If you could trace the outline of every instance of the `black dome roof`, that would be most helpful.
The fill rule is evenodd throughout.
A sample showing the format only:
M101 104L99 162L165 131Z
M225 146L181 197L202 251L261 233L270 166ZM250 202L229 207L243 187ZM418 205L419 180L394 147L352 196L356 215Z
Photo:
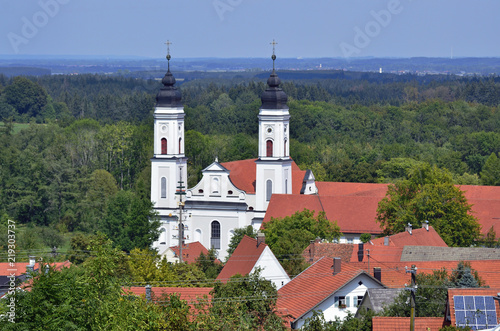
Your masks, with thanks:
M162 80L163 87L161 88L156 97L156 107L179 107L183 106L181 101L182 97L180 92L174 85L176 81L169 69Z
M267 81L268 88L262 93L261 98L262 104L261 109L288 109L287 102L287 95L279 86L281 82L279 78L274 69Z

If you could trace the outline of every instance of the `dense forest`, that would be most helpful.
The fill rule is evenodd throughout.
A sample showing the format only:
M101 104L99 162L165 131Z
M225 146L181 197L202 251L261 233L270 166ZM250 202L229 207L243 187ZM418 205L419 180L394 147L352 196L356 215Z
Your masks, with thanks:
M59 234L77 231L110 233L135 217L149 218L148 209L151 161L153 142L153 112L155 96L160 86L158 81L96 75L64 75L8 78L0 75L0 211L2 227L8 218L27 226L25 233L32 233L19 238L19 245L32 249L65 245ZM466 78L451 76L382 75L363 73L341 73L334 77L301 80L291 75L282 85L289 98L291 134L291 155L301 168L313 170L317 180L363 182L392 182L403 175L405 169L417 163L426 163L450 170L455 184L500 185L500 131L500 81L498 77ZM264 79L252 79L230 81L201 79L179 81L186 113L186 153L189 159L189 187L199 180L201 170L217 158L222 162L257 157L257 139L259 96L266 86ZM120 235L121 248L147 247L147 237L136 238L124 229Z

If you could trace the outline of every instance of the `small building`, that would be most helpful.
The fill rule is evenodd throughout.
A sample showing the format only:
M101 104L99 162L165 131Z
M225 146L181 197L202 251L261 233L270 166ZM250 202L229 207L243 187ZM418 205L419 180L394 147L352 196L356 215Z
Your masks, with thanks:
M193 243L183 244L182 248L183 262L190 264L195 263L197 258L199 257L201 253L208 254L208 250L199 242L191 242ZM179 246L172 246L159 253L161 259L166 258L169 263L179 263Z
M253 273L256 269L260 269L262 277L270 281L279 289L290 281L290 278L268 246L265 243L265 237L260 232L256 239L249 237L245 235L226 263L224 267L216 279L222 282L227 282L229 278L237 274L246 275Z
M403 289L381 288L369 288L366 292L357 310L355 317L359 317L362 313L368 311L372 311L378 313L382 312L384 308L392 304L397 296L403 291Z
M382 283L364 271L346 264L342 265L340 259L321 258L279 290L277 304L278 312L289 322L292 329L300 329L304 324L306 319L312 316L314 311L322 312L326 321L333 321L337 318L343 319L350 313L355 313L368 288L385 288Z

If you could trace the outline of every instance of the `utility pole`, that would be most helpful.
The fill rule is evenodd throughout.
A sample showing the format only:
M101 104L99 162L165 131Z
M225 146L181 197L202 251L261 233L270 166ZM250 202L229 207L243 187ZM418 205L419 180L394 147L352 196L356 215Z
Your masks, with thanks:
M414 331L415 329L415 294L417 287L415 282L416 278L417 268L415 265L412 265L410 270L406 270L406 273L411 273L411 287L406 289L410 291L410 331ZM407 269L407 267L404 268Z
M182 224L183 217L182 213L183 211L184 203L182 200L183 195L186 195L185 188L185 186L183 186L182 175L182 167L180 167L180 179L178 182L179 186L177 186L177 190L175 194L179 196L179 226L178 230L179 246L179 263L183 262L182 248L183 244L183 222Z

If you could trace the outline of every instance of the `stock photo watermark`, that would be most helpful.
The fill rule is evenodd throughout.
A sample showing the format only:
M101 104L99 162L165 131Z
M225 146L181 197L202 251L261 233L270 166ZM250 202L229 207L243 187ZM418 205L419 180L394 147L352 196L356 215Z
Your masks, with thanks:
M8 300L7 306L8 310L6 314L10 323L15 323L16 301L15 293L16 289L16 275L17 271L16 264L16 227L15 222L9 219L8 222L7 240L8 246L8 267L7 272L10 274L7 276L8 280Z
M12 48L16 54L19 53L19 46L28 44L31 39L35 38L39 31L49 23L51 19L55 17L59 13L61 6L70 2L70 0L41 0L37 2L41 10L36 11L30 18L23 16L21 20L22 25L19 33L13 32L12 31L7 34L7 38L8 38Z
M358 26L353 27L355 32L352 44L351 43L341 42L339 45L344 57L349 57L353 55L357 55L361 53L361 50L369 46L372 40L378 36L384 28L386 28L391 22L394 16L400 14L404 9L400 0L389 0L387 4L386 9L382 9L378 11L371 10L370 15L373 19L366 23L362 29Z
M229 12L231 12L243 2L243 0L214 0L212 4L220 20L223 21L224 19L224 15Z

